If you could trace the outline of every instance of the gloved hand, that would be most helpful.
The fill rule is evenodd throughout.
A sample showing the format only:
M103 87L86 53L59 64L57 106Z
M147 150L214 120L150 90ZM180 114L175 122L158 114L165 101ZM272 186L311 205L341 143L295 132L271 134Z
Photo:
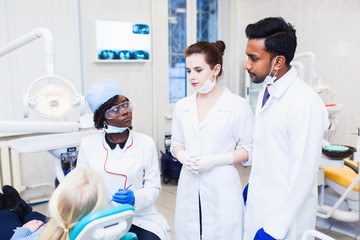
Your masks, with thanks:
M243 192L244 205L246 205L247 200L248 188L249 184L247 184L244 189Z
M254 238L254 240L277 240L265 232L263 228L262 228L258 230Z
M232 164L234 160L233 158L233 154L230 152L226 153L217 155L207 155L191 159L190 160L193 164L192 168L197 171L199 172L203 172L207 171L211 168L218 165L225 165Z
M196 156L190 154L183 150L180 150L177 154L176 158L184 165L187 170L196 174L198 174L198 171L193 168L194 164L194 158L196 158Z
M112 197L112 201L122 204L128 204L133 205L135 201L134 192L130 189L119 189Z

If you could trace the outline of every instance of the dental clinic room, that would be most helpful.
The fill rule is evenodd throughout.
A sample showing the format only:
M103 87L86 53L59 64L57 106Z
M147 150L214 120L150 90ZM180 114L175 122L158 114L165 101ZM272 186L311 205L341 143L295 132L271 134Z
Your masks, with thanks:
M360 132L360 0L63 0L0 0L0 239L141 240L311 240L341 240L360 239L360 196L359 192Z

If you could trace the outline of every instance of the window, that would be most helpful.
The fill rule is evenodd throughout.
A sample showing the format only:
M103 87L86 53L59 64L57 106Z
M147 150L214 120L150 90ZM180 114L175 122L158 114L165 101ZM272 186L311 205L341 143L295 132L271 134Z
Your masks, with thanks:
M187 86L185 64L185 59L183 55L183 51L188 44L187 39L188 30L187 25L187 20L186 16L187 12L191 12L190 6L185 5L190 0L168 0L168 21L169 37L168 41L169 47L169 103L175 103L187 95L186 90ZM196 2L196 41L209 41L213 42L217 40L217 0L192 0Z
M217 39L217 0L198 0L197 3L197 41L206 41L215 42Z
M174 103L186 96L186 81L183 80L186 79L185 63L185 59L183 55L183 51L187 44L186 43L186 0L168 0L168 18L169 38L168 42L169 46L169 102Z

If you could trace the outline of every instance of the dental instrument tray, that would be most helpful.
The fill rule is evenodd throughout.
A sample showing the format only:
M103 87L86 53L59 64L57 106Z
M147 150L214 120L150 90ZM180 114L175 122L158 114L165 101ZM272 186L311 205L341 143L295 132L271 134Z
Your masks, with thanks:
M322 149L322 154L329 158L340 159L348 158L348 157L352 156L355 151L356 153L356 149L353 147L345 145L332 145L328 146L323 146Z

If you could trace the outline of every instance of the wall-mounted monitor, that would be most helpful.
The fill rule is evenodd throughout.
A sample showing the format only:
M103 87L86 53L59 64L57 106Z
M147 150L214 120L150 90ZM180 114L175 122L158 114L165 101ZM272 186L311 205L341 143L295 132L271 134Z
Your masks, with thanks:
M131 62L142 62L151 60L151 33L149 24L134 22L128 22L109 20L96 20L96 36L97 62L114 62L118 61Z

